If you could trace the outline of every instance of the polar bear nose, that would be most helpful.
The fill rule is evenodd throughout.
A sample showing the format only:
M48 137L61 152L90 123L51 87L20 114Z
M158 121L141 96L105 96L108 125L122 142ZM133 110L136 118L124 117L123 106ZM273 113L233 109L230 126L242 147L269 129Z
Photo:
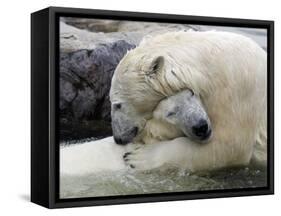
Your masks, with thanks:
M208 122L206 120L202 119L200 119L198 123L194 126L192 128L192 132L198 137L203 140L203 139L207 139L210 135L211 134L211 130L209 130Z
M125 133L118 135L120 136L114 135L114 139L117 144L123 145L127 144L132 141L137 134L138 132L138 127L134 127L130 130L125 132Z

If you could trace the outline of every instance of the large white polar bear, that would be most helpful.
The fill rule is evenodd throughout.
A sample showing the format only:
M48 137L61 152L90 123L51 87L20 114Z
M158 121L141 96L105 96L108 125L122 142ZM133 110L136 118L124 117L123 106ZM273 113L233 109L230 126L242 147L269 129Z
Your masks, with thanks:
M255 159L266 162L266 117L267 113L266 104L266 88L267 79L266 74L267 66L266 53L253 40L237 34L222 32L174 32L157 36L144 41L135 49L130 51L120 62L113 77L110 95L112 106L112 125L115 142L119 144L126 144L130 142L142 142L146 145L138 145L136 149L125 154L125 161L132 167L140 169L151 169L167 163L174 164L192 171L207 170L230 166L249 164L250 159ZM193 118L192 125L185 124L181 118L181 125L177 125L179 116L173 120L169 119L170 114L177 113L181 106L173 105L173 111L165 116L152 112L158 106L170 107L170 101L166 102L165 98L172 96L186 89L200 101L196 104L201 104L207 114L206 118L201 119L188 114L188 118ZM162 116L162 120L156 119L160 116ZM157 144L152 144L158 141L162 141Z

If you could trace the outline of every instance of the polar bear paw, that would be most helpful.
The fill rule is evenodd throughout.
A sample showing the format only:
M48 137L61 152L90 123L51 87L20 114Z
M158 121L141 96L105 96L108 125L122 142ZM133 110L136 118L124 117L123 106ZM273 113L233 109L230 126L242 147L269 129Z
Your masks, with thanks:
M134 145L131 150L128 151L123 155L123 159L126 165L130 168L138 170L148 170L156 168L162 165L160 161L156 159L155 154L157 153L157 149L153 148L156 146L150 145Z

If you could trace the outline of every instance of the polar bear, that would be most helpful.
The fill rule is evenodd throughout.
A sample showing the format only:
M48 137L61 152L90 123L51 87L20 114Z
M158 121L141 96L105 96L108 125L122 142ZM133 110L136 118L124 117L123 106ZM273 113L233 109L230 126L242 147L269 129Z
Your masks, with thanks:
M234 33L218 32L173 32L157 36L144 41L136 48L127 53L116 68L112 81L110 96L112 107L112 124L114 139L117 144L124 144L141 141L147 144L157 141L162 141L157 145L138 145L135 150L125 154L126 162L139 169L147 169L154 168L166 162L177 164L191 171L195 171L247 164L252 160L266 161L266 121L267 110L266 103L267 63L265 51L249 38ZM169 106L164 99L184 90L188 90L199 99L206 110L213 131L208 130L208 121L202 122L206 132L199 138L193 130L183 131L174 122L180 122L166 119L148 127L146 122L153 122L155 108L163 102L164 106ZM158 130L157 138L153 137L153 133L144 130ZM191 128L200 124L200 118L194 125L185 125ZM148 134L152 135L150 140L146 138ZM171 139L167 139L166 132ZM202 145L201 140L206 143ZM257 153L253 151L257 148ZM160 131L156 128L160 127Z

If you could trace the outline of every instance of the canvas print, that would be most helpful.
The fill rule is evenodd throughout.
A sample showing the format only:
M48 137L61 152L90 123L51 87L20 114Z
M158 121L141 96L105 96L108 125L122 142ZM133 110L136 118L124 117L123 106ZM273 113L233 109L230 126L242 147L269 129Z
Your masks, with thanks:
M256 188L267 186L267 30L254 28L181 24L69 17L60 17L59 32L59 140L59 198L63 199L182 192Z

